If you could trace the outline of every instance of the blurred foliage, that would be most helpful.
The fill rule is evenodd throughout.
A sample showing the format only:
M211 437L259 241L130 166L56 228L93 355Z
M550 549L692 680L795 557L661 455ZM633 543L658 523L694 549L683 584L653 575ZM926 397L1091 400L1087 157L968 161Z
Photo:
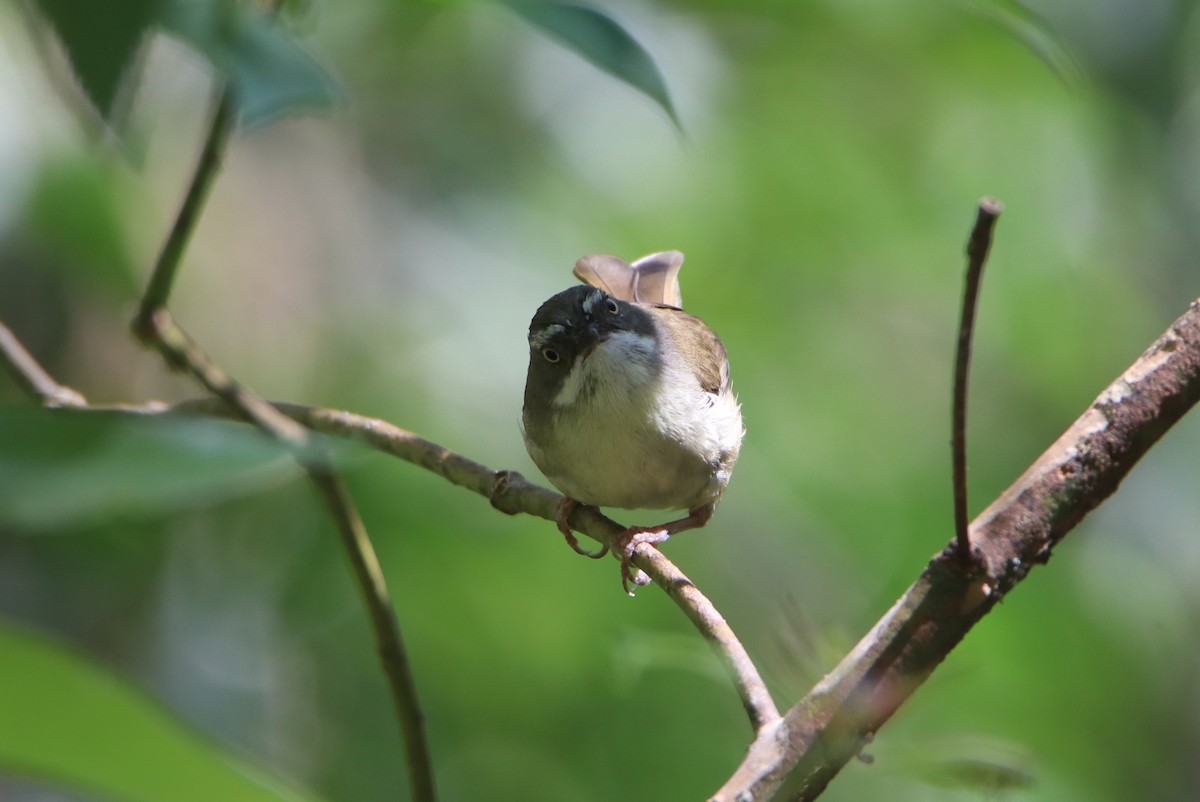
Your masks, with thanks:
M188 506L208 506L212 501L259 489L293 466L285 450L264 436L235 423L154 416L144 419L117 413L81 414L20 408L0 408L0 440L5 446L0 455L0 506L7 522L30 529L55 528L86 520L163 508L173 510Z
M565 3L536 0L501 0L536 27L541 29L603 70L638 89L662 106L676 126L680 123L662 76L651 56L613 19L597 9Z
M203 742L136 692L72 654L25 632L0 626L0 648L5 656L5 682L0 684L0 757L7 766L93 791L110 798L136 800L247 800L301 800L314 798L257 775L255 770L223 755L215 744Z
M114 186L120 180L111 168L83 158L49 159L42 164L25 204L23 219L17 224L29 246L38 250L43 258L53 261L61 270L73 272L76 281L93 292L99 290L112 292L116 299L122 301L136 294L138 272L132 263L121 213L122 198ZM70 231L72 236L63 236L64 231Z
M61 40L72 74L78 81L95 109L106 119L111 119L118 112L117 103L122 86L133 82L138 50L147 30L154 20L158 0L128 0L108 7L76 0L34 0L34 4Z
M301 108L329 106L337 96L336 84L323 67L265 13L237 0L127 0L110 9L82 0L35 0L34 4L55 33L73 79L77 80L89 106L107 122L120 127L124 116L117 100L134 93L140 75L137 66L147 39L157 30L167 30L204 54L234 88L241 122L250 127L268 122Z
M500 3L308 2L290 10L279 30L238 3L182 3L196 25L157 36L171 4L127 4L101 21L76 2L40 0L59 38L0 9L0 316L56 377L97 401L177 400L200 392L131 342L125 325L193 167L217 69L261 93L261 122L323 106L325 117L293 116L236 136L187 254L171 306L219 364L266 396L377 414L493 466L535 475L517 431L529 317L584 253L683 250L686 299L726 340L749 431L735 480L712 524L665 547L726 615L787 705L834 665L951 536L948 435L950 371L966 234L983 193L1005 202L981 299L971 402L972 507L978 510L1005 487L1197 296L1200 189L1200 16L1194 2L694 2L629 0L593 6L630 38L612 51L588 37L543 36ZM187 425L35 413L3 374L0 381L0 613L6 621L0 682L22 704L20 726L0 722L0 797L133 799L162 778L143 762L103 757L176 724L147 712L133 685L202 737L168 736L175 758L206 769L176 778L199 797L224 798L229 767L245 763L321 799L405 799L400 743L370 638L331 525L308 489L268 446L227 423ZM749 728L715 660L661 593L621 596L615 565L576 559L546 522L506 516L419 469L373 454L347 463L348 481L379 550L415 667L444 799L704 799L741 759ZM870 762L848 766L825 799L1177 800L1198 796L1200 496L1196 491L1200 430L1194 415L1166 436L1110 500L974 632L875 740ZM686 137L673 130L652 90L586 62L601 52L648 53ZM111 753L55 735L57 721L108 729ZM121 133L119 153L77 114L82 98Z
M269 16L249 10L246 4L230 0L220 0L216 2L172 2L167 4L163 20L165 27L204 54L232 86L242 126L251 127L266 123L308 107L319 108L330 106L337 98L339 93L333 77Z

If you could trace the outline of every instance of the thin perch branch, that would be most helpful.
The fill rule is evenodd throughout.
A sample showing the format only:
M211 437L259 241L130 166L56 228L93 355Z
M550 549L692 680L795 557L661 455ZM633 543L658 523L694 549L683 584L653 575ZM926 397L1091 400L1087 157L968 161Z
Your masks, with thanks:
M387 422L345 412L290 404L277 404L277 409L315 431L350 438L430 470L457 484L489 499L494 507L509 514L526 513L554 522L557 508L564 496L527 481L518 472L496 471ZM779 713L766 686L742 644L716 608L672 562L649 543L635 549L634 561L676 603L721 659L732 680L755 731L779 719ZM626 528L591 508L580 505L569 518L572 527L604 545Z
M385 421L342 411L276 402L274 408L315 432L351 439L417 465L488 499L495 508L509 514L525 513L554 522L561 494L527 481L519 472L497 471ZM748 653L717 609L668 558L648 543L635 550L634 561L680 608L722 660L756 732L779 719L780 714ZM590 507L579 506L569 519L574 528L604 545L626 528ZM176 404L173 411L220 415L228 412L207 398Z
M956 540L935 556L919 579L832 672L784 716L784 725L759 734L738 770L712 798L716 802L748 802L767 799L812 800L937 667L969 630L1029 573L1033 566L1048 561L1053 548L1084 516L1112 494L1133 466L1169 428L1200 400L1200 298L1122 376L1112 383L1074 424L1018 480L973 521L970 537L980 558L968 566L958 558Z
M642 543L635 548L635 560L684 612L705 639L722 659L734 682L736 690L757 734L780 722L780 714L749 656L740 643L732 629L712 604L686 576L652 544Z
M556 492L529 482L517 472L497 471L387 422L348 412L287 403L276 403L268 406L314 432L356 441L424 468L487 499L499 510L509 514L525 513L553 522L562 496ZM644 544L635 551L634 561L664 590L699 631L725 665L756 733L780 721L780 714L747 652L718 610L672 562L649 544ZM339 528L344 540L362 541L363 548L351 551L354 567L377 626L392 614L385 587L366 593L367 588L383 584L375 556L358 524ZM195 415L245 419L222 399L228 391L223 391L220 398L193 399L170 407L155 402L141 407L79 406L84 411L113 411L139 415ZM579 507L569 520L579 531L603 544L626 528L591 508ZM385 658L399 648L381 640L380 651ZM324 485L321 489L326 498L343 496L341 491ZM387 674L408 673L407 661L397 661L396 671ZM406 727L419 720L419 711L405 717ZM358 520L356 514L335 516L339 522Z
M83 395L72 389L56 382L28 352L7 326L0 322L0 352L12 376L27 394L47 407L83 407L88 405Z
M965 563L973 559L969 537L966 424L969 369L975 316L982 274L991 243L992 230L1003 206L995 199L985 198L979 202L977 217L966 248L968 259L957 344L953 391L952 442L954 518L958 555Z

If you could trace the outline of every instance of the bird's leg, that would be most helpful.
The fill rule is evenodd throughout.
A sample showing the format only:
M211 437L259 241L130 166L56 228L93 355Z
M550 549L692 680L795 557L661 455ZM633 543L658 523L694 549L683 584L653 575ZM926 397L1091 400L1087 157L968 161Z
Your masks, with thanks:
M621 562L621 570L622 586L626 593L633 596L630 585L641 586L649 584L650 578L640 570L634 575L632 561L635 548L642 543L658 544L664 542L672 535L688 529L703 527L711 518L716 507L713 503L689 511L689 516L657 526L639 527L630 527L613 539L612 547Z
M557 505L555 519L558 529L564 536L568 545L577 553L592 559L600 559L608 553L608 545L603 545L597 552L590 552L582 547L572 531L568 521L569 516L580 503L580 502L565 496Z

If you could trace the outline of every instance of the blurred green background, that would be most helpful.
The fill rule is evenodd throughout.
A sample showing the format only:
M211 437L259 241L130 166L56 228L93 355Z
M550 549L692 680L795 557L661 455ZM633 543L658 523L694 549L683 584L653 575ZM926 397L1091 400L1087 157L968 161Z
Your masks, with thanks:
M665 550L721 608L787 707L838 661L950 538L949 384L966 236L980 195L1005 202L979 309L970 416L973 512L999 494L1200 293L1200 15L1194 2L643 2L600 4L655 57L686 133L649 99L591 65L499 3L310 2L287 22L341 86L335 109L239 131L191 244L171 303L180 321L226 369L265 396L380 416L487 464L537 476L518 434L528 320L541 301L566 286L579 255L684 250L684 298L726 341L749 432L735 478L712 524L674 539ZM407 799L399 739L367 626L329 519L289 462L233 425L168 426L34 413L7 376L0 376L0 792L3 800ZM575 558L547 521L500 516L482 500L384 455L348 453L347 479L375 540L411 653L444 800L702 800L736 767L751 733L715 658L661 592L622 596L615 564ZM972 633L928 683L830 787L826 800L1195 800L1200 791L1200 422L1193 413L1147 456L1116 495ZM150 41L117 138L90 117L44 26L5 4L0 28L0 317L57 378L98 402L180 400L200 393L129 338L126 325L191 171L208 114L212 72L195 50L161 34Z

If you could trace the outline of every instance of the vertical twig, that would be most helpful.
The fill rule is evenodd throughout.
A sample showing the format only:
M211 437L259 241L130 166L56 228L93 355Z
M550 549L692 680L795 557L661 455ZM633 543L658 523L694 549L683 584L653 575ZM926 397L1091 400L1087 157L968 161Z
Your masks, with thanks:
M373 629L376 633L378 653L391 688L393 700L406 745L405 756L413 798L422 802L432 802L436 795L424 722L415 691L415 682L406 650L402 642L393 604L377 557L360 516L339 474L323 467L308 467L309 473L334 515L343 544L350 559L364 605L367 609Z
M220 166L226 144L236 121L235 104L232 89L227 86L219 90L216 104L206 137L186 194L167 239L157 259L148 285L142 297L133 325L134 334L144 341L152 341L156 335L153 319L155 312L166 306L183 253Z
M287 444L318 490L336 524L369 617L381 661L401 727L411 790L415 802L433 802L436 798L431 761L413 677L387 587L361 517L324 449L314 445L309 431L223 372L174 321L167 304L181 259L217 173L236 119L235 99L229 86L221 89L201 153L181 207L156 262L131 329L140 340L156 348L171 367L187 370L206 388L272 436Z
M968 259L958 336L953 392L952 441L954 516L957 550L961 561L971 561L967 488L966 410L969 367L975 315L982 274L991 243L992 229L1003 208L999 201L986 197L979 202L977 217L966 247Z
M767 728L755 738L742 764L711 800L717 802L767 800L813 801L924 683L971 630L1039 566L1049 560L1055 547L1093 510L1116 491L1131 470L1159 439L1200 402L1200 302L1198 298L1124 373L1116 378L1056 441L975 519L972 531L975 540L973 553L983 556L964 572L954 540L931 561L918 579L856 645L807 695L784 713L783 733ZM1122 572L1115 568L1107 578L1115 580Z

